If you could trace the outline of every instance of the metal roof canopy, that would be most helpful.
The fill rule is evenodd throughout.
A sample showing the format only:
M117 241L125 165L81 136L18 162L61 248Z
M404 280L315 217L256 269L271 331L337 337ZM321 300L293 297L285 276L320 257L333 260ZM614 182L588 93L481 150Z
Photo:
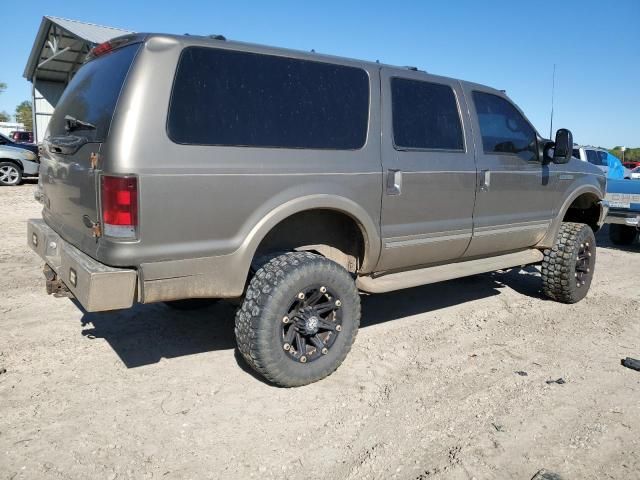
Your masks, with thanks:
M46 80L67 83L83 63L87 53L96 45L116 37L133 32L113 27L104 26L51 16L44 16L41 23L26 66L23 75L28 80L33 82L36 77L40 80Z
M24 71L23 76L32 83L33 119L34 138L37 144L42 141L52 114L65 88L73 76L83 64L87 54L94 46L119 36L132 33L126 30L51 16L44 16L42 20Z

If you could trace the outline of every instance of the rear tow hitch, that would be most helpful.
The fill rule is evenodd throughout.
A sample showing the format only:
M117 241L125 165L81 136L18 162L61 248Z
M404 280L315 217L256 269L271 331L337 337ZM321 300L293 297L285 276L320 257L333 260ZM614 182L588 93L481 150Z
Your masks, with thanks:
M68 288L58 277L55 271L46 263L44 266L44 273L46 280L46 290L48 294L52 294L56 297L67 297L72 298L73 296L72 292Z

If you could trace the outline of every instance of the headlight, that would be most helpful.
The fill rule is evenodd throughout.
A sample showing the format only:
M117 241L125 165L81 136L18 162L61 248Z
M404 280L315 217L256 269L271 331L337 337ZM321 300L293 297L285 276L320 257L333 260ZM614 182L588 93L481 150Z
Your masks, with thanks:
M27 150L26 152L25 150L25 158L28 160L32 161L36 161L37 160L37 156L36 154L32 152Z

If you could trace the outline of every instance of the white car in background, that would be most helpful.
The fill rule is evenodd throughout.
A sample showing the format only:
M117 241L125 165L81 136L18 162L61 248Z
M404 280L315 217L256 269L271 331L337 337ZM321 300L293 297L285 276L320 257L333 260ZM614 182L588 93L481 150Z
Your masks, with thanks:
M630 177L632 179L640 179L640 166L638 166L631 170Z
M611 155L608 151L602 148L589 146L575 146L573 149L572 156L583 161L591 163L601 169L609 178L609 167L608 156ZM621 165L624 171L623 177L627 179L631 178L631 170Z
M0 145L0 186L12 186L19 185L22 181L24 177L34 176L38 176L39 164L38 156L31 151L21 148Z

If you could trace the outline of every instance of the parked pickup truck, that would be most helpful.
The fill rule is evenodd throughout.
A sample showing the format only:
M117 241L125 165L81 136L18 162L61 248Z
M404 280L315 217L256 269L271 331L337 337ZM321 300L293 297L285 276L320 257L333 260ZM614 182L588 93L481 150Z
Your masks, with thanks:
M609 224L609 237L613 244L620 245L630 245L636 239L640 226L640 181L634 180L609 180L605 200L609 209L605 222Z
M189 306L188 299L239 298L235 330L239 351L254 369L278 386L299 386L327 377L342 363L355 339L360 320L360 292L379 293L528 264L541 264L542 288L549 297L568 304L581 300L589 290L596 259L594 232L604 221L605 174L594 165L572 158L573 139L569 130L559 129L554 142L543 139L520 110L501 90L403 67L228 41L219 37L134 34L98 45L67 87L51 119L43 146L39 199L43 204L42 219L28 221L28 243L45 262L48 291L73 294L88 312L127 308L136 302Z

